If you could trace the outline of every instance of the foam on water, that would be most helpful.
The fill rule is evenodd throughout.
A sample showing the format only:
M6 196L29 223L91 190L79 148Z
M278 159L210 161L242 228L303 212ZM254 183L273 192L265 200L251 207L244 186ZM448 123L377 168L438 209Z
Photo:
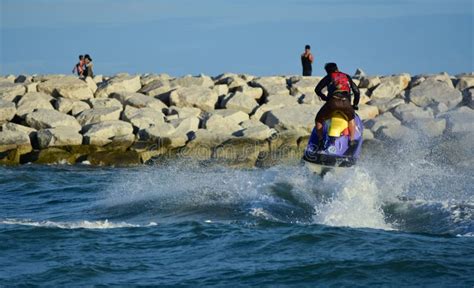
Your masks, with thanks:
M163 165L127 170L117 170L104 193L100 204L108 211L103 218L125 220L145 215L140 221L159 221L161 216L179 218L183 215L200 220L216 221L233 219L246 220L253 218L291 223L318 224L359 228L369 228L429 233L467 234L473 231L474 198L471 186L473 171L464 169L465 163L459 166L453 157L461 159L472 156L471 150L459 150L459 143L452 139L424 139L413 136L404 142L371 146L367 145L357 166L347 169L341 173L329 173L322 178L311 173L302 167L282 165L266 169L237 169L219 166L204 166L190 162L176 162ZM446 159L439 155L455 155Z
M314 221L318 223L333 226L345 226L357 228L363 227L365 228L388 229L392 229L391 225L386 223L378 188L371 179L367 172L360 169L352 169L343 173L344 175L329 173L324 179L326 185L332 187L333 191L332 197L326 201L319 203L315 206L315 212Z
M148 227L158 225L154 222L151 222L145 225L133 224L125 222L111 222L107 220L89 221L85 220L73 222L68 222L42 221L36 221L28 219L7 219L2 221L1 219L0 224L5 225L15 225L30 226L48 228L73 229L106 229L127 228Z

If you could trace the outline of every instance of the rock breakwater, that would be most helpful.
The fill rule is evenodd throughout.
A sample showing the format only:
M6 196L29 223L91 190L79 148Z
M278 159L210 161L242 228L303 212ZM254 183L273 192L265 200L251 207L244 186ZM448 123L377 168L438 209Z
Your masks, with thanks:
M138 75L120 74L110 77L98 76L84 80L64 75L12 75L0 77L0 164L51 163L89 163L95 165L137 165L166 157L186 157L202 160L220 160L231 164L249 166L268 165L284 160L296 160L300 158L314 124L315 115L323 103L314 92L314 88L322 77L283 76L257 77L251 75L227 73L214 77L204 75L179 77L175 78L165 74L152 74ZM366 128L364 138L369 141L391 142L400 140L412 133L426 137L439 137L456 134L473 134L474 112L474 73L451 76L445 73L430 75L415 75L368 76L358 70L353 78L361 91L360 115Z

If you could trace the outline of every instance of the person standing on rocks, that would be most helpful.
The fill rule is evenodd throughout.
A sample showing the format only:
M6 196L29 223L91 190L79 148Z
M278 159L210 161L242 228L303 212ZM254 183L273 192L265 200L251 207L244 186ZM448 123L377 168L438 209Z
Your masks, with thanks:
M84 78L89 77L93 78L94 77L93 72L93 65L91 57L87 54L84 56L85 66L86 67L83 74Z
M84 60L84 56L83 55L79 55L79 62L77 63L72 71L72 73L76 73L77 70L77 76L81 77L83 76L84 68L84 64L85 64Z
M323 129L323 122L331 117L331 114L336 110L340 111L346 115L349 121L350 145L352 146L356 143L354 142L355 134L355 110L358 110L358 105L360 97L360 92L357 86L353 81L350 76L339 71L336 63L327 63L324 68L328 74L319 82L315 88L315 92L322 100L326 101L317 114L315 121L320 147L322 147ZM354 94L354 103L351 107L351 89ZM328 94L326 95L321 91L327 86Z
M307 45L306 44L304 53L301 55L301 59L303 71L303 76L311 76L312 74L312 64L314 60L314 58L310 50L311 49L310 45Z

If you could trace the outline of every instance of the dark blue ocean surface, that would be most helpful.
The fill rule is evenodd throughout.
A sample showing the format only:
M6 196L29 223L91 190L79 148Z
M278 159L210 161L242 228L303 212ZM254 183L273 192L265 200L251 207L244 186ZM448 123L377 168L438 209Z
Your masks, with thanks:
M0 286L104 286L113 285L132 286L149 285L172 286L292 286L296 287L335 286L405 286L472 287L474 283L474 216L473 171L469 161L445 162L433 149L430 157L416 157L416 150L397 152L392 159L381 159L375 151L354 168L320 178L298 165L283 165L265 169L238 169L219 166L205 166L187 162L130 168L98 168L86 166L42 166L0 167Z

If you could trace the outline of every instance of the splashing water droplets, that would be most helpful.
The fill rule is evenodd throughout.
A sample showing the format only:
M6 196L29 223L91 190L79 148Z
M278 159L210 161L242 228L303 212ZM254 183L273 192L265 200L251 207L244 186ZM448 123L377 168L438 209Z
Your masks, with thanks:
M390 225L384 222L384 214L381 207L382 203L379 198L379 190L366 171L359 169L353 169L348 171L344 171L343 175L328 174L323 181L327 182L327 186L332 188L332 197L325 202L316 204L314 220L318 223L333 226L345 226L357 228L362 227L381 229L393 229Z

